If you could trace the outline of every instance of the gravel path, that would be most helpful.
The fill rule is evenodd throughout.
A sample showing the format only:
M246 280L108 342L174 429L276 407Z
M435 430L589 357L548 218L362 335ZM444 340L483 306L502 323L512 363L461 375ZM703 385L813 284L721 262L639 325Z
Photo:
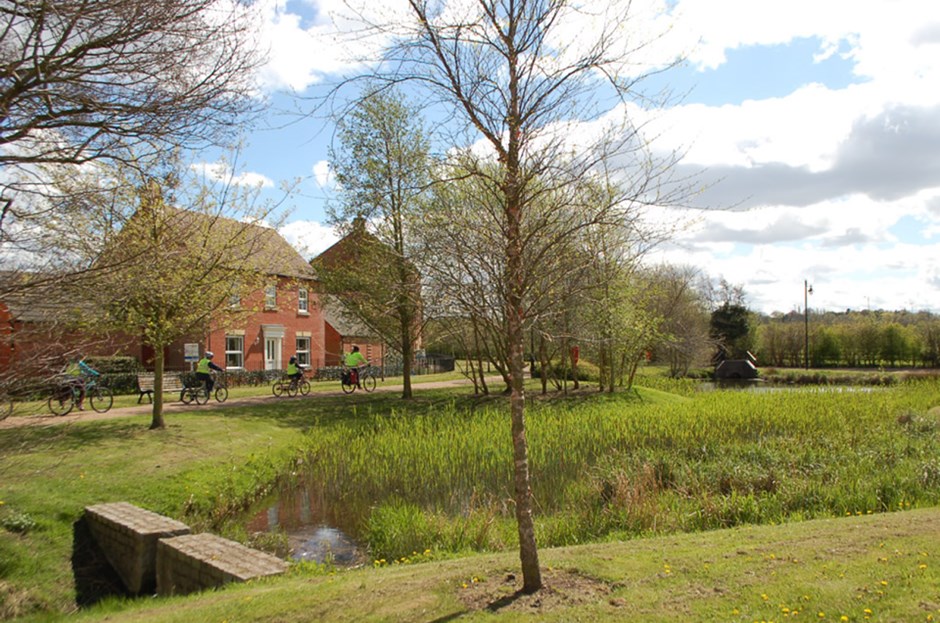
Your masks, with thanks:
M152 408L149 403L128 407L114 408L105 413L97 413L89 408L84 411L73 411L64 416L54 416L47 412L31 415L10 417L0 422L0 430L28 426L51 426L82 422L112 419L137 415L149 419L152 414ZM343 396L342 390L328 392L314 392L305 397L289 398L278 398L271 395L255 396L237 399L230 399L223 403L219 403L212 398L208 404L197 406L184 404L178 401L164 401L164 414L197 409L223 409L230 407L243 406L278 400L309 400L324 396ZM470 379L455 380L413 384L413 390L417 392L424 388L431 389L470 385ZM401 392L404 387L400 385L385 385L379 384L376 388L375 392ZM486 380L492 389L493 384L501 382L501 377L491 377Z

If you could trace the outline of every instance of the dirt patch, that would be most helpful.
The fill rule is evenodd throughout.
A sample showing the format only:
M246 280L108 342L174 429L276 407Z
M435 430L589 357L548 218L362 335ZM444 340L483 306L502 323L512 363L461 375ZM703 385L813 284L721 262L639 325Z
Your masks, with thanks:
M493 612L508 611L542 613L599 601L608 598L611 593L611 586L602 581L582 575L573 570L542 570L543 587L538 591L529 595L522 593L522 578L514 573L505 573L501 577L483 578L472 578L457 587L459 600L471 611L479 611L488 610Z

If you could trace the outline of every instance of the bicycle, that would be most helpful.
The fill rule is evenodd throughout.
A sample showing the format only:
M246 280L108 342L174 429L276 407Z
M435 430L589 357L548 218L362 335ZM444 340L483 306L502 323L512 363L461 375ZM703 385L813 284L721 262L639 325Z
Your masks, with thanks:
M300 378L294 377L283 377L276 380L272 385L272 392L274 396L279 397L286 393L289 397L295 397L298 393L304 396L308 395L311 389L311 385L302 372Z
M220 403L225 402L228 397L227 380L225 374L221 373L216 376L214 394L216 400Z
M106 413L113 405L113 395L110 389L101 385L95 377L81 379L70 378L60 382L47 401L47 406L53 415L62 416L66 415L74 409L82 400L82 390L93 410L99 413Z
M343 365L343 372L341 378L341 386L344 393L351 394L359 387L368 393L374 391L376 384L376 377L369 366L361 370L357 369L352 369ZM358 377L358 383L353 377L354 372Z
M180 394L180 401L187 405L194 401L198 405L203 405L207 403L209 399L209 394L205 384L201 384L197 385L190 385L183 388Z

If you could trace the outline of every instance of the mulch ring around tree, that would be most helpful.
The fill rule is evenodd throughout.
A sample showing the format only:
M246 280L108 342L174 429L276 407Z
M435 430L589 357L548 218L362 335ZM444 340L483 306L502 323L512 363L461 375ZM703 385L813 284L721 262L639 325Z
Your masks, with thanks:
M611 594L612 589L609 584L599 580L581 575L574 571L559 569L547 569L542 572L543 588L532 594L525 594L521 592L523 586L521 575L509 571L499 576L484 578L473 578L458 585L458 596L462 603L471 611L479 611L488 610L494 612L508 611L537 613L595 602L605 598Z

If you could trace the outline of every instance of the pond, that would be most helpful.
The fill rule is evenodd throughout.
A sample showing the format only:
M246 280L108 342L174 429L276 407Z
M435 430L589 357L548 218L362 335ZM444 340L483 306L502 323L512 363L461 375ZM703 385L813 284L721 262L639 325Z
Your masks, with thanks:
M281 492L249 520L247 528L250 532L282 533L286 535L291 559L321 563L329 562L340 567L353 567L367 562L368 556L353 536L356 532L355 522L346 522L326 505L323 496L310 487Z

